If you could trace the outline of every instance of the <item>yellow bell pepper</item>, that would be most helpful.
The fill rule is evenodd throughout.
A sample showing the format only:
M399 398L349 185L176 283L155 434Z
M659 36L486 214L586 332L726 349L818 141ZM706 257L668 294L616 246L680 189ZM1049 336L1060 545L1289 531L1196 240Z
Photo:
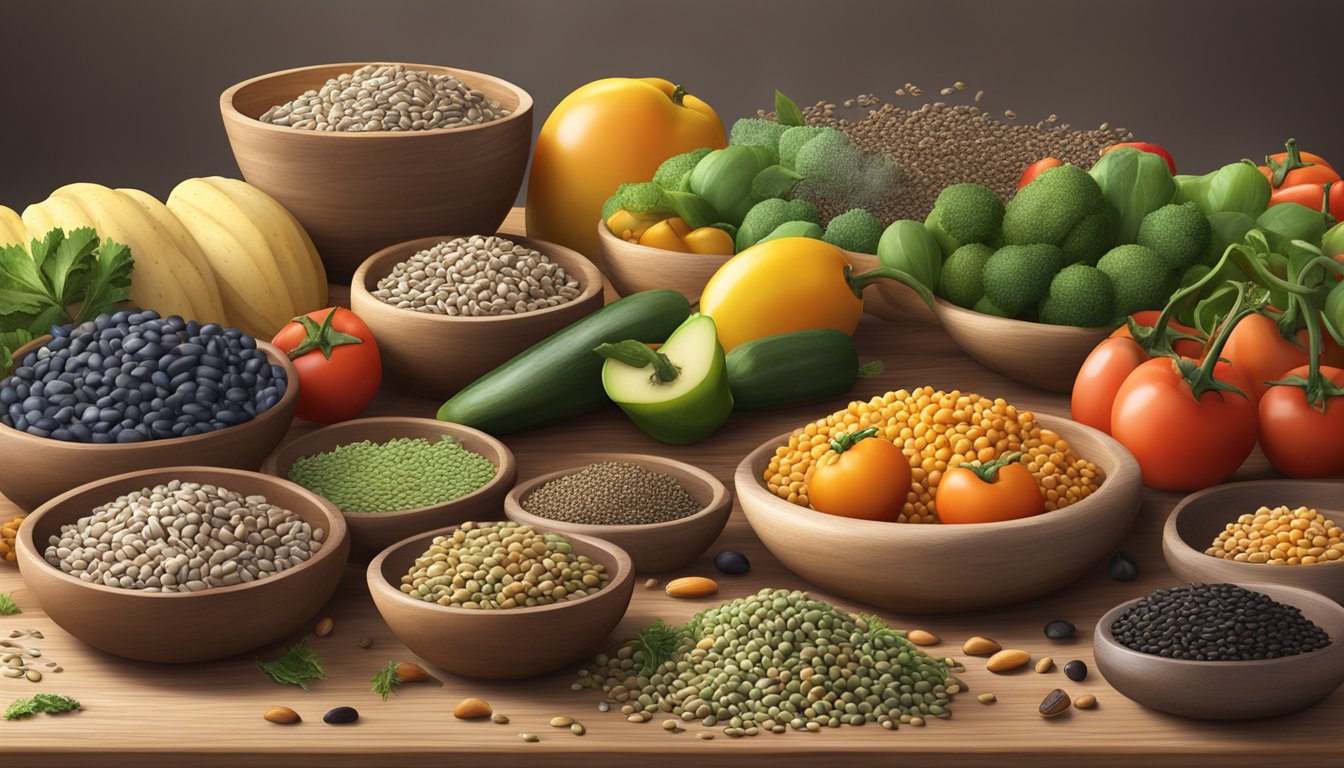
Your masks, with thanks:
M643 235L649 228L663 220L660 216L649 214L635 214L623 209L613 214L606 222L607 229L614 235L630 242L638 243Z
M752 339L814 328L833 328L852 335L863 311L862 291L869 283L882 278L895 279L912 288L931 306L933 299L931 292L908 273L885 267L854 276L843 249L814 238L788 237L763 242L751 247L729 260L711 277L700 298L700 311L714 318L721 344L726 352Z
M649 227L644 232L639 239L639 244L660 249L679 252L691 252L684 239L691 231L683 220L677 217L671 217Z
M733 255L735 248L733 238L725 230L711 226L696 228L683 238L691 252L704 255Z

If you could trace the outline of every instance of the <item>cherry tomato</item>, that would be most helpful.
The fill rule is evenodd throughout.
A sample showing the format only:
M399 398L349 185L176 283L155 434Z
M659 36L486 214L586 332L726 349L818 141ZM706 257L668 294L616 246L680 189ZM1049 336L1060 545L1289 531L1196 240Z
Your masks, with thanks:
M1247 391L1257 402L1267 388L1265 382L1280 379L1286 371L1308 363L1308 351L1305 345L1301 346L1283 337L1273 319L1258 313L1247 316L1239 322L1231 334L1221 354L1247 378L1250 387Z
M1060 159L1053 157L1047 157L1033 163L1026 168L1020 177L1017 188L1020 190L1032 181L1041 173L1045 170L1063 165L1063 163Z
M1260 446L1272 465L1284 475L1301 478L1320 478L1344 474L1344 397L1327 398L1324 413L1307 401L1305 390L1297 386L1277 385L1269 388L1259 402ZM1324 377L1338 387L1344 387L1344 369L1323 366L1320 371ZM1298 376L1304 379L1309 375L1308 365L1287 371L1285 377Z
M999 522L1038 515L1045 511L1045 500L1037 481L1020 461L1021 453L1010 453L982 466L964 464L948 471L939 483L935 498L935 510L941 523L956 524Z
M379 348L368 326L350 310L342 308L327 308L298 317L282 328L271 342L288 354L299 374L299 397L296 413L299 418L322 423L333 423L353 418L364 410L376 394L382 379L381 358Z
M1170 171L1173 176L1177 174L1176 168L1173 157L1166 149L1158 145L1146 142L1123 142L1108 147L1102 150L1101 154L1104 155L1113 150L1123 147L1127 147L1157 155L1165 161Z
M808 478L808 498L814 510L838 516L881 521L897 522L909 495L912 483L912 469L909 460L901 449L885 439L876 437L877 428L868 428L839 438L831 442L832 452L823 456Z
M1163 357L1146 361L1126 379L1116 396L1111 418L1113 436L1133 454L1140 464L1145 485L1164 490L1194 490L1214 485L1235 472L1255 446L1258 430L1257 401L1230 391L1208 390L1197 399L1173 359ZM1213 371L1215 378L1244 392L1251 390L1246 376L1229 363L1218 362Z
M1181 339L1174 342L1173 348L1180 355L1193 358L1199 358L1203 353L1204 344L1200 341L1191 339ZM1141 326L1153 328L1161 314L1161 310L1141 310L1129 315ZM1171 320L1168 324L1169 331L1199 337L1204 336L1196 329ZM1123 324L1110 334L1112 338L1120 337L1132 338L1128 324Z
M1113 336L1099 343L1085 360L1079 370L1072 389L1071 412L1073 420L1111 434L1111 413L1115 398L1126 378L1150 358L1138 343L1127 335L1122 337Z

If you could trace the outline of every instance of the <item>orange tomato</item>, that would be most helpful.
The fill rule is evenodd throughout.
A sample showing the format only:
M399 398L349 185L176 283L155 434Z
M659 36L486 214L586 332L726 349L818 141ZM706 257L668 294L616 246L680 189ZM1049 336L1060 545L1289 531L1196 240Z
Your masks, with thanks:
M1257 313L1248 316L1240 321L1230 335L1221 355L1246 377L1251 388L1245 392L1257 403L1268 387L1266 382L1281 379L1286 371L1308 363L1308 350L1283 337L1273 318Z
M1025 169L1020 177L1017 187L1020 190L1032 181L1044 171L1050 168L1061 166L1063 163L1060 159L1053 157L1046 157L1031 164Z
M1289 139L1285 144L1286 151L1267 156L1265 165L1258 166L1261 173L1270 180L1274 189L1302 184L1317 184L1339 180L1340 176L1326 160L1319 155L1299 150L1295 139ZM1274 183L1277 175L1278 182Z
M964 464L950 470L941 478L935 498L935 509L940 523L953 524L1000 522L1034 516L1045 512L1045 499L1036 480L1025 466L1019 462L1022 453L1010 453L984 465Z
M832 452L824 455L811 472L808 481L808 498L814 510L838 516L879 521L897 522L910 492L912 481L912 470L909 460L901 449L885 439L876 437L877 428L868 428L839 438L831 442Z

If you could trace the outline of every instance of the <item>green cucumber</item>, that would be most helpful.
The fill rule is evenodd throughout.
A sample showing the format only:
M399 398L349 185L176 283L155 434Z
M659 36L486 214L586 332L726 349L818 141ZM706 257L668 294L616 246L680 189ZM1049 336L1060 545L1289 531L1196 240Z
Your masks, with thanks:
M548 426L601 407L609 401L603 389L601 375L604 359L592 351L597 345L631 339L649 343L661 343L691 315L688 300L678 292L663 288L637 293L617 301L543 339L459 391L438 409L438 419L470 426L498 436Z
M829 328L819 328L762 337L742 344L733 349L726 357L727 372L735 409L751 410L779 408L841 396L850 391L862 375L874 375L881 372L881 362L871 363L861 368L853 341L847 333Z

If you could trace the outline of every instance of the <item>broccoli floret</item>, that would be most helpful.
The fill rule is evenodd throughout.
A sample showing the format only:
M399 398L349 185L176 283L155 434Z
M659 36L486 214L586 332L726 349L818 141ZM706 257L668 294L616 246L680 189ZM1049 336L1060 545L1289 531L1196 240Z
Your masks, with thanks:
M973 308L984 296L984 267L994 252L993 248L978 242L960 247L951 253L944 262L938 284L938 294L954 304L967 308Z
M1051 281L1047 295L1040 305L1039 321L1050 324L1093 328L1106 325L1113 320L1115 313L1115 291L1110 279L1105 273L1094 267L1082 264L1075 264L1063 268Z
M680 191L682 181L686 174L693 170L696 164L713 150L709 146L673 156L665 160L659 167L653 177L652 182L669 191Z
M831 208L847 209L852 208L879 209L896 193L900 178L899 170L893 161L881 155L867 154L856 148L845 134L834 128L825 128L799 147L794 159L794 170L803 177L793 192L794 196L815 202L826 201Z
M601 219L605 221L609 220L613 215L621 209L620 201L616 195L613 195L604 202L601 212Z
M1116 318L1122 318L1138 311L1163 308L1177 285L1177 277L1160 255L1151 249L1137 244L1125 244L1108 251L1099 261L1097 267L1111 279L1115 292Z
M775 153L776 163L778 156L778 145L781 136L789 127L775 121L756 118L743 118L736 121L730 128L729 143L734 145L763 147Z
M992 302L988 297L983 297L974 305L973 310L978 313L1007 318L1012 317Z
M786 222L802 221L819 223L819 215L815 207L806 200L786 200L771 198L757 203L746 214L736 236L736 247L739 252L751 246Z
M778 144L779 163L790 169L796 169L795 164L797 152L802 146L827 128L816 126L793 126L787 128L780 136Z
M1099 185L1088 173L1071 164L1048 169L1016 194L1006 206L1002 226L1004 242L1009 245L1050 244L1061 248L1069 262L1092 262L1114 243L1114 236L1106 216L1105 200Z
M1064 265L1063 255L1056 246L1045 244L1008 245L995 251L986 262L983 274L985 296L995 305L1011 316L1019 316L1026 310L1034 307L1046 296L1053 277Z
M876 254L879 242L884 230L882 223L872 214L863 209L855 208L832 218L827 225L822 239L844 250L868 254Z
M671 212L668 202L662 187L652 182L622 183L616 191L614 198L619 210L623 209L631 213Z
M933 221L958 246L973 243L989 243L999 234L1004 216L1004 205L995 193L983 185L971 183L962 183L949 186L942 190L938 196L933 210L937 214Z
M1142 219L1137 236L1137 243L1153 250L1163 257L1169 268L1177 272L1182 272L1205 258L1211 243L1212 231L1208 220L1193 201L1182 204L1168 204L1149 213Z
M790 221L782 224L754 244L758 244L777 239L789 237L803 237L815 239L823 239L823 230L819 225L810 221Z

